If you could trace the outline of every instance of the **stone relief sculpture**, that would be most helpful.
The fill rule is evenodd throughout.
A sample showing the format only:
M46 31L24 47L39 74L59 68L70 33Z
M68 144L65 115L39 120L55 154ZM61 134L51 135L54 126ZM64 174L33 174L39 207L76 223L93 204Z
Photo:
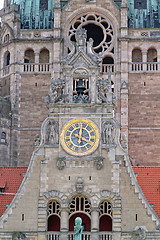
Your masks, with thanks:
M12 240L22 240L26 239L26 237L24 233L20 232L14 232L12 235Z
M137 229L132 232L132 240L142 240L146 239L146 232L144 228L142 227L138 227Z
M57 164L56 164L58 169L61 170L63 170L64 169L66 165L66 161L64 160L67 158L63 157L58 157L57 160Z
M98 100L102 103L111 104L115 104L115 100L116 100L112 91L111 75L109 71L108 75L108 79L106 80L102 78L103 79L98 79L96 83L97 89L98 95L97 93Z
M58 122L52 119L51 121L50 119L46 128L45 141L46 144L58 144L59 142L59 133Z
M105 157L99 156L97 157L95 157L95 159L94 164L97 170L99 170L103 168L104 164L103 162L104 158Z
M51 83L52 82L50 86L50 94L46 97L45 98L45 102L48 103L63 103L67 101L67 95L64 94L65 82L64 80L59 78L60 79L58 79L54 81L52 79Z
M102 133L102 140L103 144L112 145L114 144L114 137L115 133L113 124L110 122L103 122Z
M46 192L45 191L44 196L49 199L51 198L54 198L59 196L60 192L56 190L52 190L50 191Z
M83 177L77 177L75 188L76 188L76 192L78 193L82 193L84 189L84 181Z

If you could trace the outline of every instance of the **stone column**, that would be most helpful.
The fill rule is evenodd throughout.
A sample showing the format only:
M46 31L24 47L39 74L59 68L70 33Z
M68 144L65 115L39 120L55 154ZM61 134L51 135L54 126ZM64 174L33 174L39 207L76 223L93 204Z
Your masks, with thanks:
M99 211L98 207L93 207L91 210L91 239L93 240L97 240L99 237Z
M67 238L67 234L69 230L69 215L68 208L62 208L61 215L61 225L60 229L61 233L61 240L66 240Z
M146 65L147 61L147 50L143 50L145 51L142 51L142 57L143 67L143 71L146 71L147 69L147 63Z

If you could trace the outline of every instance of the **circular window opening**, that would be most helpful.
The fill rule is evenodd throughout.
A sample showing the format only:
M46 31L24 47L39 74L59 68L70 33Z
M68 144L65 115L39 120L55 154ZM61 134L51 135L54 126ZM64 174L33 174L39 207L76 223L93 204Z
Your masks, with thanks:
M96 25L92 23L90 23L82 27L85 28L87 31L87 40L88 42L91 37L93 40L93 47L96 47L97 46L103 41L104 37L103 31L101 27Z

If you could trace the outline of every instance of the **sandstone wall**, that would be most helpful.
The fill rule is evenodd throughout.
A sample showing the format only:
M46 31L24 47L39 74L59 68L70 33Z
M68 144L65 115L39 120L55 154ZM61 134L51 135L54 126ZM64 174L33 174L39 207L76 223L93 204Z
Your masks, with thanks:
M129 74L129 153L132 159L136 161L137 164L142 165L155 165L160 164L159 158L160 152L160 126L159 128L160 122L160 100L159 96L160 88L159 79L160 75L155 73L153 74L135 74Z

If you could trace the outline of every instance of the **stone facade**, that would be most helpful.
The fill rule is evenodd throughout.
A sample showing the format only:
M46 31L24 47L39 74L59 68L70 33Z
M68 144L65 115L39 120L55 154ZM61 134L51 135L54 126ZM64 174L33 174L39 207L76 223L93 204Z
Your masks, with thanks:
M3 84L6 80L8 87L1 86L4 99L9 94L11 105L11 128L8 122L7 128L11 130L10 147L11 165L29 165L27 172L21 185L13 200L3 215L0 219L0 239L26 239L45 240L74 239L74 221L76 216L81 216L84 225L83 240L117 240L160 239L159 224L159 218L145 197L139 186L132 168L128 152L132 154L136 164L158 164L158 148L153 150L157 145L156 141L146 146L146 142L143 137L148 132L149 139L156 137L152 130L158 126L158 121L156 95L150 93L158 91L158 73L142 73L152 67L154 71L158 69L158 65L146 63L144 50L143 55L144 63L135 63L133 57L142 58L138 48L134 53L133 49L140 45L147 47L150 40L133 36L140 33L127 29L127 1L122 1L120 9L113 0L94 0L84 1L75 0L60 8L60 1L55 1L54 14L54 29L21 29L19 12L17 4L7 5L0 13L2 17L1 42L1 77ZM140 146L144 149L149 145L151 151L140 152ZM157 157L151 162L150 158L153 154ZM136 136L140 136L138 145ZM155 80L150 83L150 77ZM149 105L150 109L143 109ZM153 57L151 51L149 58ZM147 121L153 119L155 116L155 121ZM11 3L19 3L16 0Z

